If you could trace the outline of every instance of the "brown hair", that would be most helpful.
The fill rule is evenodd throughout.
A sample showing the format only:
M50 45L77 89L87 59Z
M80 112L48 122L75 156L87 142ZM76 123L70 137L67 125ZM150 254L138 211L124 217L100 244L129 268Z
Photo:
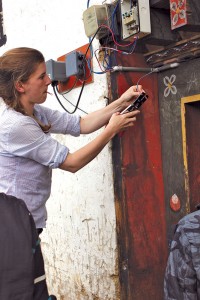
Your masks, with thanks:
M35 49L26 47L18 47L20 48L15 48L8 51L3 54L0 58L0 96L6 104L10 107L23 114L25 114L24 110L19 100L19 93L15 87L15 83L20 81L21 82L26 82L35 71L39 63L45 62L43 54L39 51ZM44 129L40 123L39 125L44 131Z
M42 54L38 50L30 48L22 47L18 47L20 48L15 48L8 51L3 54L0 58L0 97L2 97L4 101L8 106L20 111L21 109L20 104L18 98L19 98L19 94L15 87L15 83L19 81L24 82L28 81L29 78L34 71L35 71L38 64L44 62L44 58Z

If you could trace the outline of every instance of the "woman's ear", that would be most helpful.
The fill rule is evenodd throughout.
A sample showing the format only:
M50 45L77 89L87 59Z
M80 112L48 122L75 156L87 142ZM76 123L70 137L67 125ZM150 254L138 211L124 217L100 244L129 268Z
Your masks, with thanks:
M23 83L19 81L17 82L15 82L15 86L16 90L20 93L24 93L25 90L24 89Z

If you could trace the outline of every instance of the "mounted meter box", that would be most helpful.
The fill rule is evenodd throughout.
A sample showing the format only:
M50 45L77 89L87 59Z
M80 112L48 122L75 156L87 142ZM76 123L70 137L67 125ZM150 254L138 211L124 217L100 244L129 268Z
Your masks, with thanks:
M83 12L83 19L85 32L87 37L91 37L95 34L99 27L100 26L103 24L107 26L109 26L108 21L108 8L106 4L104 5L93 5ZM105 28L103 27L97 32L96 37L98 39L102 38L108 34L108 30Z
M134 1L134 4L130 4L133 2L129 0L121 0L121 17L122 35L122 39L124 40L129 38L134 35L136 35L140 38L150 34L151 32L150 13L150 9L149 0L142 0Z

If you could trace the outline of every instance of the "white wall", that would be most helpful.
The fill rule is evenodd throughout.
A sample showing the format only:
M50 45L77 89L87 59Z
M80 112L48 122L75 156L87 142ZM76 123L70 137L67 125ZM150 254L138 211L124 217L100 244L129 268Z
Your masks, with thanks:
M49 292L57 295L58 300L93 299L118 299L119 286L118 281L116 233L116 225L114 203L112 168L110 145L108 145L97 158L82 170L75 174L71 174L60 170L54 170L51 196L47 203L48 213L47 229L42 235L42 247L44 255L49 288ZM87 6L87 1L73 0L73 2L64 0L55 1L51 0L3 0L3 8L5 32L7 36L7 44L0 48L0 55L8 49L20 46L25 46L37 48L42 52L47 60L51 58L55 59L89 42L85 34L81 15ZM94 83L85 87L79 106L87 112L97 109L106 105L107 85L105 75L94 75ZM96 133L92 135L76 138L65 136L57 136L58 140L68 146L72 151L79 148L95 137ZM45 104L52 108L62 110L54 96L50 96ZM70 92L69 99L75 103L80 89ZM101 1L91 2L91 4L101 4ZM96 70L99 68L94 61ZM98 47L97 39L94 44Z

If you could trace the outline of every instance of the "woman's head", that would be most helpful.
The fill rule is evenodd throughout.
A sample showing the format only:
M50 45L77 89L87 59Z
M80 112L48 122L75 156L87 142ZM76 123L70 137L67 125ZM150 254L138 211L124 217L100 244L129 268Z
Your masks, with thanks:
M9 106L15 109L20 111L20 106L19 100L20 94L15 85L19 82L23 83L27 82L30 77L35 71L38 65L44 62L44 58L41 52L35 49L24 47L19 48L15 48L8 51L3 54L0 58L0 97L2 97L5 103Z

